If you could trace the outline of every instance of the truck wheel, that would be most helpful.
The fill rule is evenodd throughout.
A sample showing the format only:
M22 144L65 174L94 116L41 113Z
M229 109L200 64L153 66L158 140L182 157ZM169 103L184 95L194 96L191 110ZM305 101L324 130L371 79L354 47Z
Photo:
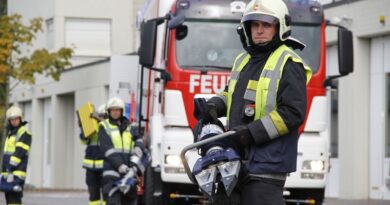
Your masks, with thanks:
M298 200L314 199L316 205L322 205L324 200L325 189L323 188L319 188L321 189L295 189L291 190L291 196L287 198Z
M162 198L161 184L162 186L161 180L157 173L156 173L152 167L148 166L146 170L145 176L144 193L145 205L157 205L164 204L163 197ZM156 197L155 193L160 193L160 195Z
M312 195L316 202L315 204L318 205L322 205L324 200L325 190L323 189L315 189L317 190L313 190Z

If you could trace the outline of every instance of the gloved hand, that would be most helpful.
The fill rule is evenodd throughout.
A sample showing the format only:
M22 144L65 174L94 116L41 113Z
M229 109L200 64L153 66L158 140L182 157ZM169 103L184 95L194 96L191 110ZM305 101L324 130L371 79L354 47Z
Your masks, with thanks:
M7 183L12 183L14 180L14 175L10 173L8 174L6 179Z
M231 140L232 139L242 147L247 147L251 144L254 143L254 140L252 135L249 130L248 126L244 125L239 125L241 126L237 126L231 129L232 130L236 132L235 134L231 136Z
M139 147L137 146L135 146L132 152L132 154L140 158L142 158L143 154L143 150Z
M204 98L195 98L194 101L194 116L199 122L199 120L203 120L203 123L207 124L215 121L218 120L217 117L217 111L214 105L208 104Z
M127 173L130 169L127 165L123 164L119 166L118 171L120 174L127 174Z
M85 136L81 130L81 132L79 136L81 141L84 143L88 144L90 139L91 138L85 137Z
M101 117L99 114L100 113L94 112L92 113L91 113L90 117L93 118L99 122L105 120L102 118Z

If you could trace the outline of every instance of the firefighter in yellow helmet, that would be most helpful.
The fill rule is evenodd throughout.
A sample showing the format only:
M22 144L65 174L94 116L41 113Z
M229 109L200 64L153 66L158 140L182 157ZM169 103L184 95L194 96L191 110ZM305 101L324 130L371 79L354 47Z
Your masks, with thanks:
M230 81L223 92L212 98L204 104L205 106L194 112L198 120L208 121L216 112L218 117L227 116L227 129L237 131L232 138L243 154L246 153L243 169L241 171L241 179L238 187L228 199L224 193L220 193L215 199L215 204L240 204L244 205L255 204L265 204L280 205L284 204L283 197L283 191L286 178L288 174L296 170L298 130L305 118L307 101L306 86L311 77L311 68L289 47L303 49L303 44L290 37L291 31L290 27L291 19L286 4L281 0L252 0L247 6L243 14L239 31L242 43L245 51L237 56L233 65Z
M7 205L16 204L22 204L23 190L24 183L26 178L26 172L28 161L28 157L30 149L31 144L32 136L27 130L25 126L28 122L23 121L23 117L22 110L16 106L12 106L7 110L6 115L7 124L6 131L7 136L4 147L4 152L2 168L1 186L3 191L5 192L5 197ZM11 186L13 188L10 190L4 190L3 188L7 186Z
M81 130L80 139L83 144L87 145L85 152L85 156L83 162L83 166L86 170L86 183L88 187L89 197L89 205L100 205L105 203L105 199L102 193L102 184L103 162L103 156L100 151L98 133L93 134L92 136L87 138ZM99 122L103 120L107 117L106 114L105 104L103 104L98 107L97 113L93 113L91 117L95 118Z
M108 119L100 122L99 131L100 148L104 157L103 186L103 192L106 196L106 205L130 205L137 204L137 187L132 187L129 192L123 192L116 187L118 181L124 178L124 177L131 169L133 165L130 162L133 155L141 158L145 149L143 142L142 137L134 132L136 130L131 128L129 121L124 115L125 107L124 101L119 98L115 97L108 100L107 105L107 109Z

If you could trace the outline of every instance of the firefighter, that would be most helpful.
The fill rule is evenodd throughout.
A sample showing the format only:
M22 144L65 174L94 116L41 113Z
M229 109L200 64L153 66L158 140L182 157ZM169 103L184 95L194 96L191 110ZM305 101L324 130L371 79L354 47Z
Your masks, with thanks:
M257 204L266 204L279 205L284 204L283 197L283 191L286 178L288 174L296 170L298 130L304 121L306 113L306 86L311 77L311 69L289 46L296 48L304 47L301 43L290 37L291 31L290 27L291 21L287 7L282 0L252 0L246 7L240 24L241 28L239 32L245 51L238 55L233 64L230 81L223 92L212 98L199 110L194 111L198 120L202 119L206 121L211 118L212 113L217 113L218 117L227 116L227 129L236 131L232 138L245 154L240 182L235 191L238 195L242 205Z
M26 170L28 162L28 157L30 149L32 135L28 132L25 126L28 122L23 121L23 117L22 110L16 106L12 106L7 110L6 115L7 124L6 131L7 136L4 147L4 152L2 168L2 179L8 183L18 185L21 187L21 190L16 192L5 192L6 204L11 205L22 204L23 190L24 183L26 178Z
M106 202L107 205L132 205L137 203L137 191L136 187L132 187L126 194L118 190L110 194L115 186L115 183L126 175L129 171L131 166L130 159L132 154L141 155L145 149L142 138L140 135L134 133L130 126L129 120L124 115L125 106L123 101L120 98L114 97L107 102L107 108L108 119L100 122L99 131L99 136L101 152L104 156L103 187L103 194L107 195Z
M103 161L103 156L100 151L99 144L98 133L94 134L90 137L85 137L82 131L80 135L81 142L87 146L85 152L85 156L83 162L83 166L86 170L86 183L88 187L89 197L89 205L100 205L105 203L104 197L101 195L102 183ZM93 113L91 117L95 118L99 122L105 119L106 115L105 104L99 106L97 113ZM80 129L81 127L80 123L79 121Z

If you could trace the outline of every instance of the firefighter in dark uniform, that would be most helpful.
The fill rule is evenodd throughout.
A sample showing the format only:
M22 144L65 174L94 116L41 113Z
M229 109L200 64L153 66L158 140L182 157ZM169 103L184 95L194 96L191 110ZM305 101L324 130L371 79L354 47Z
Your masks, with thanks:
M129 192L125 194L120 191L116 191L111 195L109 195L110 191L114 188L115 184L114 183L124 177L129 172L131 164L130 161L131 156L134 154L141 158L145 148L144 146L142 137L134 133L127 118L124 115L125 106L123 101L119 98L115 97L109 100L106 105L107 107L108 119L100 122L99 129L99 136L101 152L103 153L104 157L103 186L103 192L106 196L106 205L133 205L137 204L137 188L132 187Z
M103 156L100 151L99 144L98 133L93 134L91 137L85 137L82 131L80 134L80 139L83 144L87 145L85 152L85 156L83 162L83 166L86 170L86 183L88 187L89 197L89 205L101 205L105 204L105 200L103 194L101 194L102 190L102 183L103 161ZM105 104L99 106L98 111L91 116L100 122L106 118Z
M6 192L5 197L7 205L18 205L22 204L23 190L23 186L25 182L26 176L26 172L28 161L28 157L30 149L32 139L32 135L28 132L25 126L28 122L22 121L23 116L22 111L19 107L13 106L7 110L6 114L6 118L8 122L6 129L7 136L4 147L4 152L2 168L2 182L5 181L11 184L19 185L21 189L17 191Z
M289 47L304 47L301 43L290 37L290 25L291 21L287 7L282 0L252 0L247 6L242 18L240 34L245 51L237 56L234 62L230 80L225 91L210 99L202 110L195 110L195 113L200 113L196 118L206 120L211 117L211 113L217 113L218 117L227 116L227 129L237 131L232 138L246 155L239 185L235 191L239 193L240 204L244 205L255 204L266 204L279 205L284 204L283 197L283 191L286 178L288 174L296 170L298 130L304 121L306 113L307 98L306 93L306 86L311 77L311 70L299 56Z

